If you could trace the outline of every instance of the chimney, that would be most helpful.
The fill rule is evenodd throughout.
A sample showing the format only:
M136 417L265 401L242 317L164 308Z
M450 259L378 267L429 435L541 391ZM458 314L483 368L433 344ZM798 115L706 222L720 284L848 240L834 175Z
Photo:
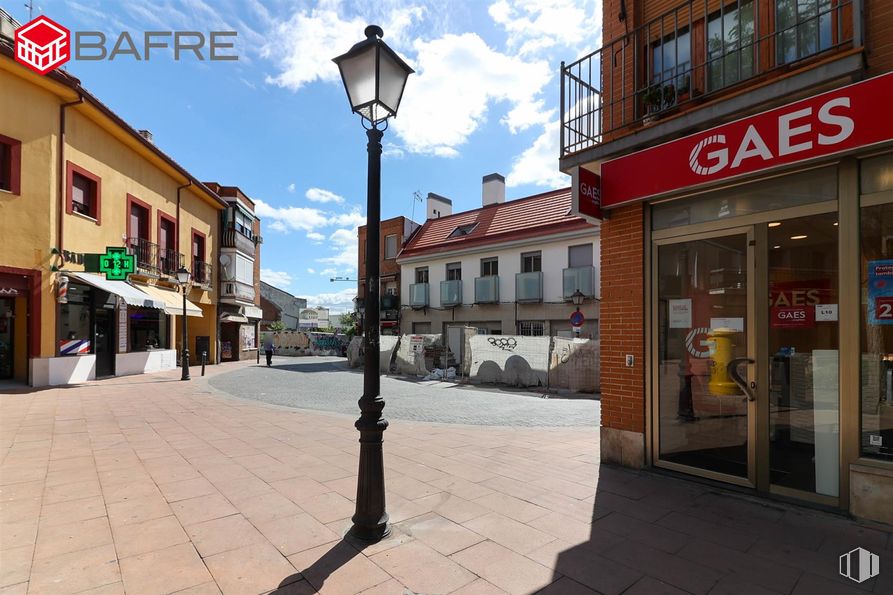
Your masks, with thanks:
M505 177L497 173L493 173L488 175L483 176L482 183L482 206L486 206L494 204L501 204L505 202Z
M144 139L150 142L153 142L153 137L152 132L146 129L141 129L137 131Z
M442 217L447 216L452 214L452 201L449 199L436 194L429 192L427 198L427 219L436 219Z

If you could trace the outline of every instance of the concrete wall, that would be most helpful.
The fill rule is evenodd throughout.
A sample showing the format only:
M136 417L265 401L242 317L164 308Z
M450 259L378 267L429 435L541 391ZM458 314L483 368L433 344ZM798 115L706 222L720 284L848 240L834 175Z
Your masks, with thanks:
M120 376L156 372L175 369L177 366L177 355L176 350L172 349L151 351L117 354L116 359L116 376Z
M549 373L549 354L551 337L504 336L476 335L469 338L471 350L471 379L479 382L507 384L513 386L531 387L536 386L547 386Z
M260 345L262 350L267 337L272 336L277 355L294 356L303 356L307 355L320 356L341 356L344 348L347 344L347 338L343 335L335 335L327 333L322 333L298 331L282 331L278 332L262 331L260 335Z
M380 373L385 374L389 374L391 367L391 363L399 343L400 337L396 336L383 336L380 337ZM363 337L357 336L352 338L347 350L348 363L351 368L363 367L364 361Z
M426 335L403 335L400 340L399 347L394 358L393 366L399 374L423 376L431 372L434 368L439 366L439 362L435 362L429 354L426 358L426 352L432 348L442 347L442 334L428 334ZM421 338L422 344L422 352L413 351L413 337Z
M600 341L593 341L582 339L568 339L556 337L553 341L550 359L549 376L549 388L560 388L578 392L594 393L598 390L600 383L600 370L599 359Z

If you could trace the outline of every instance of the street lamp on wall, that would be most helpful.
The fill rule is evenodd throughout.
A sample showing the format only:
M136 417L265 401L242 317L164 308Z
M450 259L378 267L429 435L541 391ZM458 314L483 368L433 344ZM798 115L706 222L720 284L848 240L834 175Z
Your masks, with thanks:
M382 414L385 403L380 394L379 356L380 352L379 309L380 239L381 143L388 118L396 115L408 77L414 71L382 40L383 32L379 26L371 25L365 28L366 39L356 44L346 53L333 59L338 67L353 112L360 115L368 137L367 212L365 307L363 314L364 339L364 392L358 403L362 414L355 424L360 433L360 453L356 505L351 534L363 540L376 542L390 534L386 509L382 444L384 431L388 425Z
M185 381L190 380L189 367L188 335L186 297L191 276L190 272L186 268L181 266L176 273L177 279L181 287L183 298L183 310L182 314L183 318L182 332L181 336L182 368L181 380Z
M573 304L577 307L577 311L579 308L584 302L586 296L577 288L574 293L570 296Z

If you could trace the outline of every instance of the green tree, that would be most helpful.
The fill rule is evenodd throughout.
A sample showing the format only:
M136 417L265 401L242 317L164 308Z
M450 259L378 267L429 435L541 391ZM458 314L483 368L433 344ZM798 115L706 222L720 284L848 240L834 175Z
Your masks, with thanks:
M284 331L286 327L284 323L280 320L270 323L269 328L270 330L275 332Z

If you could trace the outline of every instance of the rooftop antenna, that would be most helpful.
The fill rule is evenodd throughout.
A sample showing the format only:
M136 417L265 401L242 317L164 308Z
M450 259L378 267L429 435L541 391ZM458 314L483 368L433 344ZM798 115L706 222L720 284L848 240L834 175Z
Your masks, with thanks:
M29 22L34 19L33 18L33 9L34 7L33 0L27 0L29 1L24 4L25 7L29 9Z
M418 190L413 192L412 213L411 217L411 221L414 221L414 215L415 203L417 202L421 203L423 199L419 191Z

